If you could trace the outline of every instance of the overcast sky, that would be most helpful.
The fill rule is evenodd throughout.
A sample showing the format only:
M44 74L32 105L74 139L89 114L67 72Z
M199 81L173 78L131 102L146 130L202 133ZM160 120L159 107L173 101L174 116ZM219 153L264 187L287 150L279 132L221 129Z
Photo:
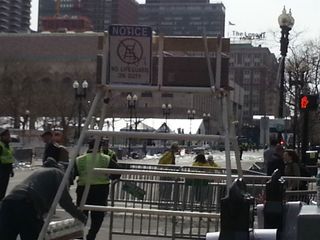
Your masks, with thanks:
M308 39L315 39L320 37L320 19L319 14L320 4L320 0L241 0L223 0L217 2L222 2L226 8L226 24L225 37L232 37L234 31L252 33L256 33L267 32L267 38L260 44L276 49L279 41L278 39L274 37L271 33L279 33L280 37L280 31L277 19L285 5L288 11L291 7L293 17L295 18L295 24L292 31L292 35L300 33L299 37L301 40ZM32 7L31 28L36 30L37 24L37 14L38 0L32 0ZM139 3L144 3L144 0L138 0ZM229 21L236 25L230 26ZM214 3L218 1L210 1Z

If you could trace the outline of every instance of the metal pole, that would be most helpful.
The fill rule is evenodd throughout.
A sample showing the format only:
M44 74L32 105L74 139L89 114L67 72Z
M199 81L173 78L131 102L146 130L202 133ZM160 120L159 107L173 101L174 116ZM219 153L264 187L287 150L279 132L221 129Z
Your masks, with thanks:
M79 103L78 101L78 127L77 134L77 138L79 138L81 131L81 116L82 100L80 96L78 98Z
M306 160L306 152L308 148L308 125L309 113L307 109L303 111L303 122L302 133L303 133L302 137L301 150L301 154L302 158L301 159L304 164Z
M133 111L132 106L130 101L129 105L130 117L130 123L129 130L131 133L132 129L132 109ZM131 150L131 138L129 138L128 141L128 156L130 156Z
M294 111L293 128L293 149L296 149L296 140L297 124L297 116L298 100L298 87L296 84L295 89L295 102Z
M282 56L281 61L281 73L280 84L280 88L279 105L279 118L283 118L283 113L284 99L285 101L284 94L284 83L285 79L284 78L285 74L284 76L285 70L285 56Z

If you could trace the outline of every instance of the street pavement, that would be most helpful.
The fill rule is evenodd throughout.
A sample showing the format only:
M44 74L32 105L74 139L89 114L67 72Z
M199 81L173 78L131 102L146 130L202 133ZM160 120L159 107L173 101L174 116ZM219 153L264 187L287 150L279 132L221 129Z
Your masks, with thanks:
M15 169L15 175L12 179L11 177L8 188L8 192L17 184L19 183L28 176L36 169L40 166L41 161L36 160L30 168L23 168ZM263 149L258 151L248 151L243 153L243 159L241 163L243 169L249 169L253 163L263 161ZM109 223L108 218L109 214L106 214L105 219L96 240L107 240L109 235ZM195 155L185 155L183 156L177 156L176 160L176 164L182 166L191 166ZM135 160L129 159L125 160L121 160L118 162L134 163L157 164L158 160L157 157L150 157L140 160ZM221 167L225 167L225 152L215 151L211 153L211 154L217 164ZM123 236L117 235L113 236L113 240L150 240L156 238L148 237L143 237ZM64 209L57 208L57 215L54 220L62 219L69 215L62 210ZM74 200L76 199L75 190L75 184L70 189L70 193ZM236 168L236 164L234 159L234 155L235 154L231 153L231 162L232 168ZM171 238L160 238L165 240ZM116 221L114 224L116 228Z

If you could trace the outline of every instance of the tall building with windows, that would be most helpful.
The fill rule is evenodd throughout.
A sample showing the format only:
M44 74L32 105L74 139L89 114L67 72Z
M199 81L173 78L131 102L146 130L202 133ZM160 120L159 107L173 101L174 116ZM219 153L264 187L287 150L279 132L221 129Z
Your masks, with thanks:
M219 35L224 36L225 26L225 6L221 3L210 3L209 0L147 0L145 4L139 4L139 24L148 25L152 26L154 31L165 35L180 36L202 36L204 32L209 36L217 36Z
M261 46L255 47L250 44L231 44L230 47L229 72L229 80L235 82L244 88L244 103L242 111L243 115L242 118L243 124L253 124L253 115L272 115L276 116L278 110L279 92L277 76L278 64L276 57L269 49Z
M93 26L93 31L100 32L107 30L110 24L137 24L137 15L138 3L134 0L61 0L58 2L54 0L39 0L39 27L40 31L42 30L41 23L41 19L47 17L58 16L70 16L87 17L91 22Z
M0 0L0 32L16 33L19 32L26 32L29 30L30 22L31 0Z

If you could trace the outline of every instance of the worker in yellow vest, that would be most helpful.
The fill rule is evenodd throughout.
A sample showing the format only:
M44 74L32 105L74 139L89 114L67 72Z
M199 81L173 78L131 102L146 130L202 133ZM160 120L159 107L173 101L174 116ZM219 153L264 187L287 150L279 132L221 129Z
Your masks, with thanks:
M168 183L165 182L167 181L171 181L174 179L167 177L160 177L160 180L163 181L163 182L159 184L159 197L161 201L168 201L172 200L172 184ZM161 164L168 164L175 165L175 155L179 150L178 144L176 143L172 143L171 148L163 154L160 158L158 163ZM165 205L164 203L164 207L160 206L161 208L165 208L166 203Z
M0 128L0 202L5 196L6 192L9 181L10 176L12 177L14 176L13 167L14 160L13 151L10 147L9 145L11 137L8 129Z
M158 164L171 164L175 165L175 152L176 154L179 150L178 144L177 143L173 143L171 146L170 150L166 151L160 158Z
M209 188L208 187L208 180L204 179L192 179L194 180L189 180L189 184L193 186L192 195L193 195L195 200L199 202L203 202L203 201L207 200L208 197L210 197L208 193ZM209 168L211 167L210 163L206 159L204 154L199 154L195 157L195 161L192 164L192 166L197 167L205 167Z
M118 175L111 175L109 176L92 174L89 180L88 176L90 171L92 167L91 162L94 168L118 168L118 164L109 158L110 157L100 152L101 148L101 141L95 160L93 156L94 139L89 141L89 148L86 154L77 157L76 162L75 171L75 175L78 176L76 194L77 192L77 205L79 206L81 201L85 186L88 181L90 185L90 189L86 200L86 204L95 205L106 206L109 192L109 188L110 180L116 179L121 177ZM98 211L90 211L91 224L90 228L86 237L87 240L94 240L102 224L104 217L104 212ZM88 211L83 212L88 216Z

